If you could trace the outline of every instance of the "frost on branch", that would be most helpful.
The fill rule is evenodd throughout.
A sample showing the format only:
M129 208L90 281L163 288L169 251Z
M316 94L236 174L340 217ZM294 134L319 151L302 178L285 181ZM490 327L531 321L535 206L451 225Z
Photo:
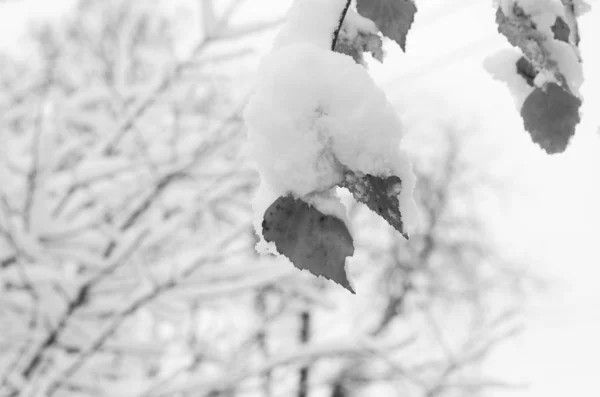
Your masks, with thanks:
M393 40L401 47L403 51L406 51L406 38L414 20L417 8L413 0L357 0L357 9L359 14L374 21L377 26L383 35Z
M580 120L579 111L582 102L579 89L583 81L582 65L578 46L580 38L576 17L579 12L572 0L503 0L497 10L496 17L499 32L504 35L513 46L519 48L525 55L517 61L515 71L524 78L532 88L524 102L518 101L525 128L530 134L532 140L550 154L564 152Z
M368 205L405 236L409 235L415 224L416 210L412 195L415 183L411 163L400 147L403 132L400 120L383 92L370 77L366 69L347 56L330 50L335 26L327 18L310 19L315 9L338 21L347 1L339 0L324 3L318 0L297 0L292 7L287 23L276 40L272 52L264 58L259 73L256 89L244 113L250 148L261 178L261 185L254 203L256 233L260 236L259 251L283 254L298 267L343 283L329 274L330 263L324 258L335 257L336 269L344 269L345 256L353 254L346 248L343 257L337 247L347 247L351 234L327 232L328 244L323 245L324 253L312 256L298 255L295 246L314 247L312 226L304 226L303 233L298 228L308 220L325 216L335 218L338 232L345 218L345 208L335 193L336 187L347 187L356 199ZM294 239L272 228L273 218L288 217L275 223L289 225L290 219L304 220L296 223ZM304 18L318 23L304 37L302 33L308 27L296 23ZM292 211L273 212L275 202ZM327 40L315 35L315 31L321 32Z

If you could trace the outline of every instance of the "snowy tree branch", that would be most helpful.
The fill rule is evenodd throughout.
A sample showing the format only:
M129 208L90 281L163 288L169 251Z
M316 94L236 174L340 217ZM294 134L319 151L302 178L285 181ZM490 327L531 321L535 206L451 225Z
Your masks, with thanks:
M346 15L351 4L351 0L346 0L346 3L340 16L338 24L333 34L333 38L331 44L331 50L334 51L336 47L339 36L339 34L342 28Z

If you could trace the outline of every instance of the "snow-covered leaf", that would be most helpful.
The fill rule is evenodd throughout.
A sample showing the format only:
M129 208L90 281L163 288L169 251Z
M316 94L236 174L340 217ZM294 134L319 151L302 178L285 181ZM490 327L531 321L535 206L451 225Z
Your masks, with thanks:
M398 176L380 177L369 175L360 175L350 172L346 172L343 184L353 195L356 200L367 205L367 207L382 217L390 225L408 239L408 235L404 228L398 197L402 188L402 181Z
M343 221L333 216L324 214L312 206L303 201L288 195L275 200L265 212L262 225L264 239L269 242L274 242L279 252L287 257L297 268L307 270L318 276L322 276L339 284L354 294L345 271L345 258L354 254L353 239Z
M583 80L580 52L578 48L579 36L574 3L569 0L559 2L532 2L520 0L508 0L497 9L496 18L498 31L506 37L511 44L521 50L525 56L517 61L516 70L534 89L525 100L521 109L521 114L525 128L530 134L533 141L540 145L549 154L558 153L564 151L580 120L579 111L581 104L579 88Z
M341 33L336 44L335 51L350 56L359 64L363 64L363 53L367 52L371 54L374 58L380 62L383 62L383 56L382 41L380 37L375 34L367 32L358 32L354 37L350 37Z
M566 87L568 86L564 77L560 71L556 62L551 56L544 44L548 38L544 33L539 31L535 23L525 11L515 3L510 14L505 14L502 8L498 8L496 15L496 20L498 27L498 31L506 37L511 45L521 49L525 56L532 64L536 70L546 70L553 74L556 80Z
M554 83L550 83L544 89L540 88L536 88L528 97L525 101L521 113L525 128L530 134L533 141L542 147L547 153L551 154L563 152L566 148L570 139L574 134L576 126L580 122L579 109L581 105L581 100Z
M384 36L388 37L400 45L403 51L406 51L406 37L410 29L417 11L417 7L412 0L357 0L357 9L360 15L373 20Z
M348 187L359 201L365 203L404 235L416 224L416 208L412 196L415 180L410 161L400 146L404 130L400 119L384 93L364 68L356 64L365 48L374 45L374 52L381 53L380 28L376 21L349 9L335 44L347 38L349 50L355 61L323 45L323 37L330 37L331 19L316 16L313 8L319 5L320 0L298 0L270 54L264 58L257 80L257 87L244 112L250 147L262 180L254 207L257 216L254 223L256 232L261 238L258 251L287 256L295 266L335 281L351 290L344 268L345 259L354 253L353 241L345 223L345 208L332 190L336 186ZM297 21L311 21L311 32L306 32L306 24ZM391 175L397 175L396 179L374 177ZM372 131L377 131L377 139L373 139ZM386 11L378 6L377 12ZM391 18L400 17L392 12Z

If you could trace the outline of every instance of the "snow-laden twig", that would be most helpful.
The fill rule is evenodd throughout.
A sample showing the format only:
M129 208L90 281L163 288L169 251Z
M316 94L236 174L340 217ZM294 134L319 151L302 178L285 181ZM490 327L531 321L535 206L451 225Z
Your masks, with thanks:
M404 348L412 339L404 340L378 341L380 340L371 341L362 337L356 338L329 340L324 342L312 343L293 351L280 354L254 368L238 371L233 370L228 374L209 380L194 381L182 386L172 386L151 396L158 397L181 393L199 393L217 390L224 390L246 379L266 372L272 369L288 365L299 365L326 357L347 356L360 356L371 355L374 346L383 351L390 351Z

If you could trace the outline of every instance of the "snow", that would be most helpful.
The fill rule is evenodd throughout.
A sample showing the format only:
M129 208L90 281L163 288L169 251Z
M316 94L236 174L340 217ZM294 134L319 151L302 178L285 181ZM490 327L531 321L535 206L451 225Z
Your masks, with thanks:
M534 24L537 30L544 35L545 39L541 44L550 55L552 59L557 65L560 72L565 78L570 90L576 95L581 97L579 90L583 82L583 69L580 60L580 54L576 44L576 37L578 34L575 17L570 9L559 0L505 0L500 3L503 12L507 15L511 15L515 5L521 8ZM568 24L570 29L569 43L554 38L554 33L552 29L558 17ZM537 81L535 85L542 84L549 80L546 75Z
M584 78L582 65L579 61L578 54L571 45L557 40L548 40L547 47L553 59L557 62L559 70L565 77L570 89L575 95L580 96L580 88L583 83Z
M326 50L330 48L332 39L333 33L338 25L341 14L346 4L346 0L295 0L286 17L286 23L275 40L273 50L296 43L309 43L320 49Z
M277 37L273 52L263 60L257 80L257 87L245 111L245 118L250 148L263 182L255 200L255 226L258 235L262 235L260 227L264 210L279 196L292 194L316 205L326 213L343 214L339 198L329 195L328 191L342 181L346 170L379 176L399 175L403 183L403 189L399 196L400 210L409 234L416 221L416 210L412 197L415 181L410 161L400 147L403 131L401 121L382 90L374 82L365 68L355 63L350 57L329 51L331 32L338 18L333 5L320 9L330 19L317 19L309 34L299 20L305 21L312 17L315 5L313 0L299 0L294 5L281 34ZM359 25L369 25L364 20L355 19ZM313 199L314 194L321 197L317 200Z
M511 12L513 5L516 4L525 11L526 14L532 15L553 13L559 15L563 15L563 5L560 0L502 0L501 5L503 12L507 13ZM554 19L552 19L550 23L554 24Z
M508 49L499 51L487 57L483 64L484 68L497 80L506 83L513 97L516 109L520 111L526 99L534 89L528 85L525 79L516 73L516 63L522 55L518 49Z
M343 23L343 28L347 36L351 39L355 37L359 32L368 33L378 35L379 31L375 23L371 20L362 16L357 12L350 8L347 12L346 16Z
M402 133L400 121L381 90L374 83L364 69L347 56L319 49L303 44L286 47L268 59L258 84L258 88L246 111L246 117L252 149L261 169L261 174L281 193L292 192L300 196L326 190L342 180L343 169L340 163L353 170L374 174L381 174L392 170L402 173L407 161L398 149ZM377 131L376 139L371 131Z
M317 208L321 213L334 216L343 221L352 235L352 227L348 213L347 207L343 204L338 195L337 189L332 189L328 191L318 195L307 197L307 202Z

